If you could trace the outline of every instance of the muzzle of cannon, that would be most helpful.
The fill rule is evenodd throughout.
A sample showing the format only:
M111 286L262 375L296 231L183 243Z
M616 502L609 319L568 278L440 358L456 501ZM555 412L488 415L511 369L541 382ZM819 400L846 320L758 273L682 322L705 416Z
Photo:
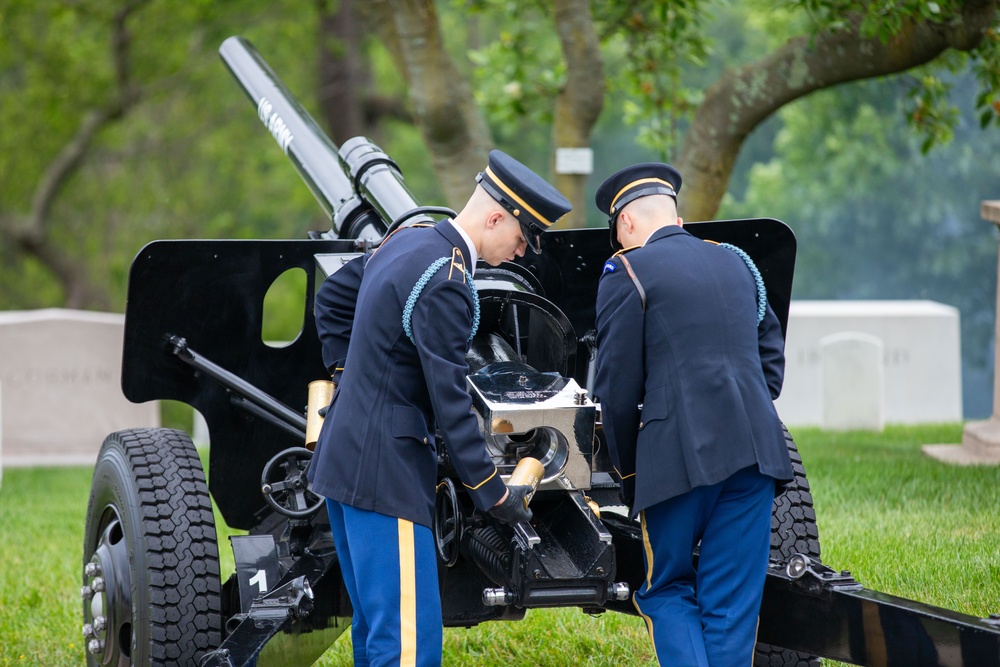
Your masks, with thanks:
M251 44L242 37L235 36L226 39L220 48L221 58L257 110L258 116L331 219L331 230L323 237L351 239L376 243L400 226L421 222L433 222L432 214L454 215L453 210L444 207L420 206L404 181L396 163L368 139L359 136L344 142L339 151L310 115L296 100Z

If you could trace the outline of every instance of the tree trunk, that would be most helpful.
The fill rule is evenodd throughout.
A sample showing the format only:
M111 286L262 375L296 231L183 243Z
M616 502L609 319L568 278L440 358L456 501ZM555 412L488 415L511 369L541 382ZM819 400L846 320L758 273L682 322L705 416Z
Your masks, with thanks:
M363 36L362 23L355 10L355 0L317 0L319 40L318 49L318 83L317 100L324 120L334 142L338 145L355 136L368 134L370 128L365 126L362 99L372 83L363 52Z
M591 132L602 110L605 93L605 79L599 41L595 31L588 0L555 0L554 5L554 19L567 68L567 82L556 97L554 115L554 132L555 148L589 148ZM555 185L572 204L573 210L560 221L559 227L585 227L589 203L585 196L585 188L589 173L555 173Z
M474 188L476 174L486 166L488 150L491 144L488 126L474 99L467 80L445 49L433 0L370 0L365 7L367 23L380 37L391 53L399 71L403 73L408 86L412 110L432 159L432 163L448 205L457 211L464 207Z
M949 48L966 51L978 45L996 16L997 0L973 0L964 4L960 19L945 25L914 21L899 32L896 38L884 43L877 38L863 38L857 28L797 38L755 63L724 73L720 80L708 89L687 132L677 166L684 178L684 189L679 202L680 214L688 220L709 220L714 217L727 188L730 175L743 142L752 130L782 106L815 91L841 83L893 74L927 63Z

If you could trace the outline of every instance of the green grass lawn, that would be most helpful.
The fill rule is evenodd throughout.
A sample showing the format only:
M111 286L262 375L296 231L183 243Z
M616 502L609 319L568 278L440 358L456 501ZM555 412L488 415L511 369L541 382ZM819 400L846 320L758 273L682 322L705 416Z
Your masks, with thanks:
M815 498L824 561L837 569L848 569L866 587L980 616L1000 612L1000 467L951 467L922 455L920 444L960 442L961 425L927 427L890 427L882 434L858 433L837 434L815 430L794 431ZM82 541L91 472L86 468L4 469L0 498L0 665L83 665L80 598ZM445 664L464 666L645 665L653 659L640 619L611 612L594 618L575 610L532 610L518 623L489 623L470 629L445 629ZM351 665L349 639L346 635L317 663L326 667ZM219 528L224 576L234 568L224 526Z

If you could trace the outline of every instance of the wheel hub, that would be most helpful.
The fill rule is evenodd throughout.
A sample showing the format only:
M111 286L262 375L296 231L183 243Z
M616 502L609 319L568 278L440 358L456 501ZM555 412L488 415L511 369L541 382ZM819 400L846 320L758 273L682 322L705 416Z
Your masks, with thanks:
M132 647L132 612L130 567L128 559L128 551L120 519L114 507L108 507L105 512L104 526L93 555L83 568L83 585L81 589L84 621L82 631L87 650L101 666L129 665Z

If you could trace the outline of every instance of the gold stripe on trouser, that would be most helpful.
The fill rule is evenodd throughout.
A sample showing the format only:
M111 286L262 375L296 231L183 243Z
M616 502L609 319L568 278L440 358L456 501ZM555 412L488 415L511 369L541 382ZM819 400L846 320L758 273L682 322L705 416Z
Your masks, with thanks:
M647 531L644 511L640 511L641 528L644 548L647 564L647 591L651 586L651 580L653 561L653 554ZM645 621L650 639L653 646L654 656L659 664L659 659L657 654L652 619L641 610L638 604L635 593L633 595L633 605L639 614Z
M757 624L755 629L754 638L754 642L750 650L750 659L748 663L749 667L753 667L756 650L756 639L759 633L759 628L760 618L758 614Z
M400 667L416 666L416 639L417 635L416 602L416 588L414 531L413 522L398 518L398 533L400 588Z
M647 530L644 511L640 511L640 515L644 549L647 562L647 575L646 579L647 585L647 589L651 587L651 578L653 567L653 553Z

